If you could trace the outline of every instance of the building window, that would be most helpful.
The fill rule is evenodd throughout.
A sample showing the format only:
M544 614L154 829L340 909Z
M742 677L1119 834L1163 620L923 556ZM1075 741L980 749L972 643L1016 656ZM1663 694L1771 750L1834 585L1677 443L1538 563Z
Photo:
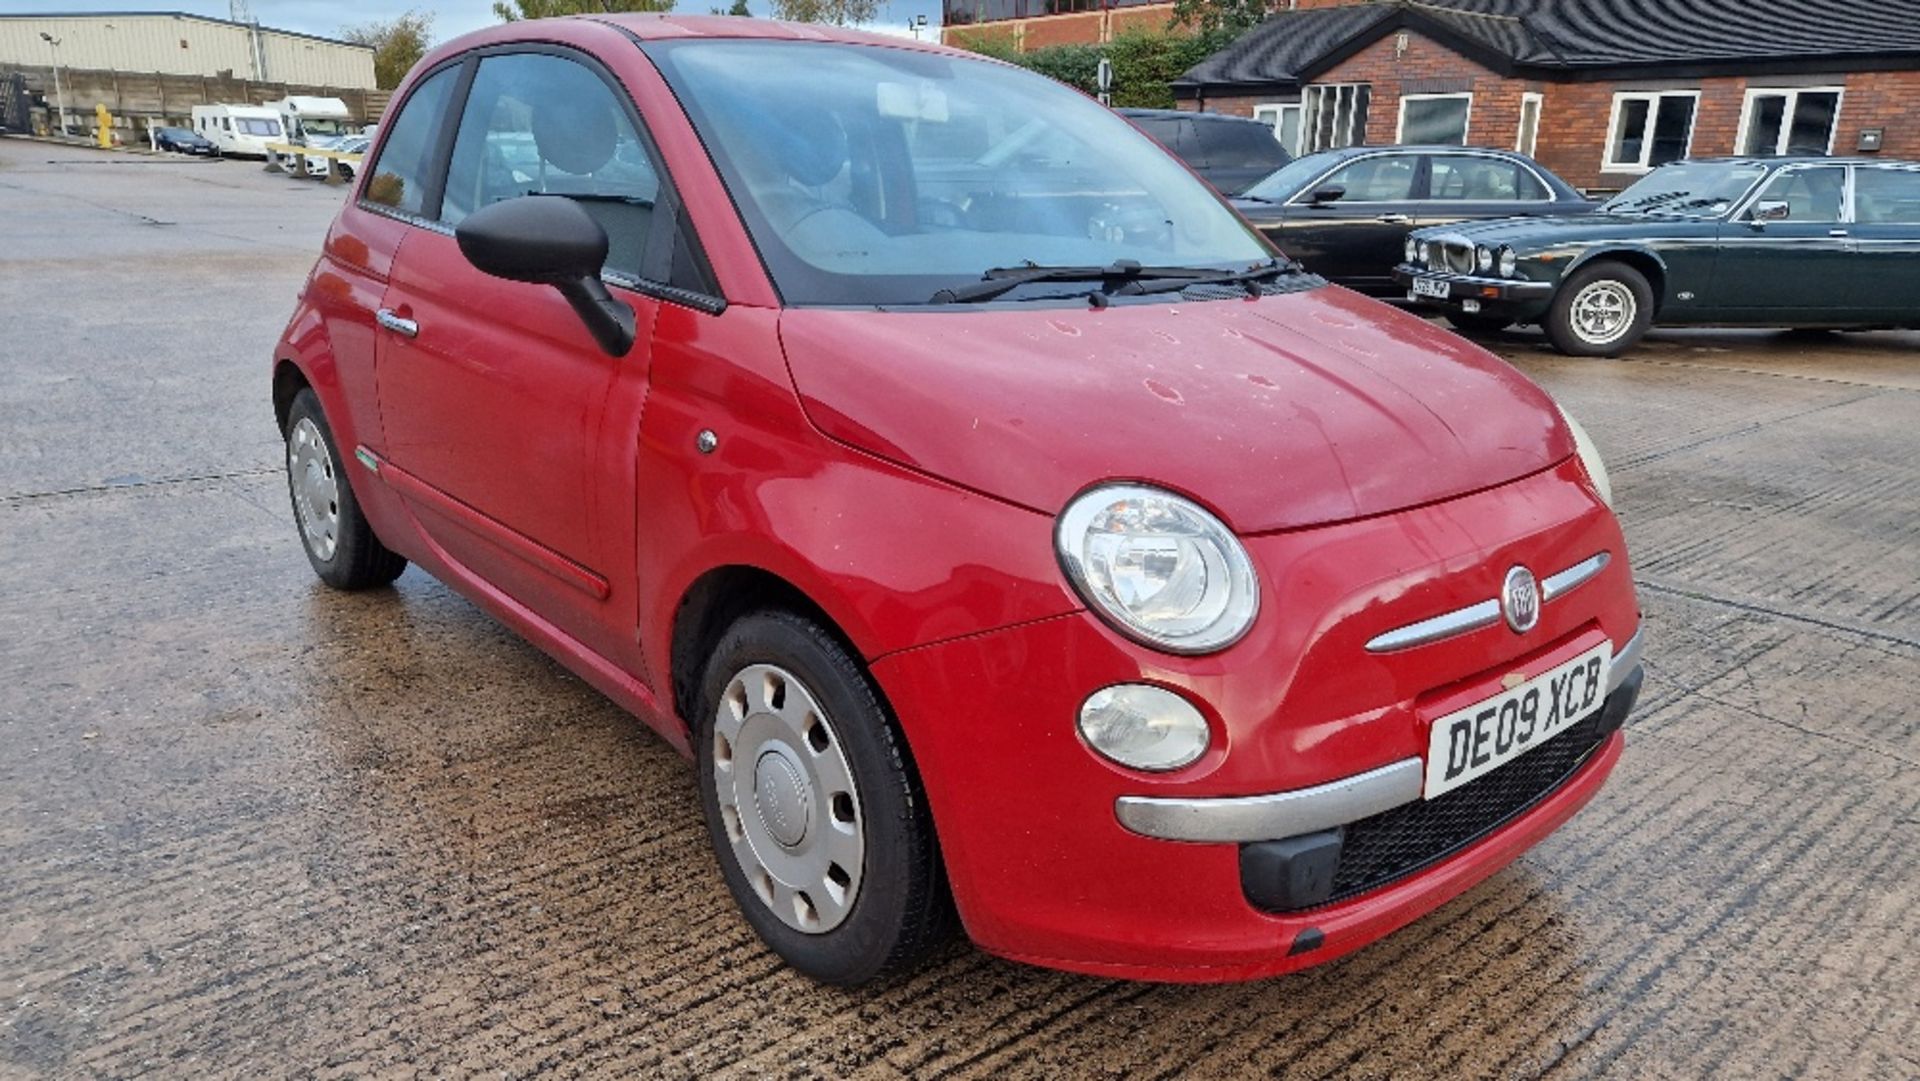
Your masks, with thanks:
M1603 169L1618 172L1642 172L1686 157L1689 150L1699 90L1681 91L1616 93Z
M1333 84L1308 86L1303 94L1302 150L1307 152L1365 144L1371 93L1370 84Z
M1272 126L1276 138L1289 154L1297 156L1302 153L1300 146L1302 110L1302 105L1298 103L1267 103L1254 106L1253 117Z
M1748 90L1745 97L1737 145L1741 154L1757 156L1797 155L1822 155L1830 153L1841 104L1841 87Z
M1403 144L1466 146L1472 98L1470 93L1422 94L1406 95L1401 98L1396 142Z
M1517 152L1533 157L1536 151L1538 130L1544 99L1543 94L1536 92L1529 92L1522 95L1519 123L1515 146Z

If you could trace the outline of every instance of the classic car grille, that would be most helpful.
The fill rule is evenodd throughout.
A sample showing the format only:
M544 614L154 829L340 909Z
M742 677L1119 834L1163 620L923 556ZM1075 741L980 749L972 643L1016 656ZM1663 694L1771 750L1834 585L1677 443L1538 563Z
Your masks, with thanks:
M1548 743L1478 779L1432 800L1418 800L1347 825L1329 903L1339 901L1393 882L1461 850L1533 806L1567 780L1602 742L1601 711L1596 711Z
M1474 251L1472 245L1455 242L1447 242L1439 245L1447 269L1462 274L1471 274L1474 269Z

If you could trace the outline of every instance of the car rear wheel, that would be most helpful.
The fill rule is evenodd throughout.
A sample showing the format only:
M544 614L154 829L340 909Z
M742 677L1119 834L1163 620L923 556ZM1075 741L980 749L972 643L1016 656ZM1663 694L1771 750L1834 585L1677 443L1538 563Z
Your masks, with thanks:
M294 398L287 417L286 456L289 491L299 535L310 563L323 582L337 589L352 591L390 584L405 570L407 560L386 548L378 539L360 509L348 481L342 459L313 390L304 388Z
M788 964L818 981L849 987L910 966L948 933L950 905L926 799L892 720L862 666L826 628L804 616L778 609L745 615L726 632L706 666L696 738L701 797L710 839L730 891L755 932Z
M1504 316L1487 314L1458 312L1447 312L1445 316L1448 322L1456 329L1466 333L1485 334L1499 333L1512 325L1512 320Z
M1653 312L1653 292L1646 278L1639 271L1622 263L1602 261L1578 269L1564 281L1554 297L1545 325L1548 337L1559 351L1573 356L1616 357L1637 342L1650 326Z

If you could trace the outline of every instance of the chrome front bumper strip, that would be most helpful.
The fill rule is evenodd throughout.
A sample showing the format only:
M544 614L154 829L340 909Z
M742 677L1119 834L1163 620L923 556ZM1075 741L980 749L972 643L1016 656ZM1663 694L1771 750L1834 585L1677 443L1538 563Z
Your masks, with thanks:
M1375 815L1421 798L1425 762L1417 756L1311 788L1256 796L1201 798L1121 796L1114 809L1119 822L1130 831L1153 838L1190 842L1233 843L1275 840L1328 829ZM1612 694L1639 665L1645 634L1643 626L1614 655L1609 671L1607 694Z

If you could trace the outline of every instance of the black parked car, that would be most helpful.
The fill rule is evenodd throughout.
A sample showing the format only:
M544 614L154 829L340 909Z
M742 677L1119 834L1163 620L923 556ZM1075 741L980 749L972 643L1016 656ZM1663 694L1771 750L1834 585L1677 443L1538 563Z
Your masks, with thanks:
M1597 205L1527 156L1507 151L1449 146L1348 147L1302 156L1248 190L1233 205L1290 257L1333 282L1376 296L1404 295L1392 276L1410 230L1426 225L1521 215L1589 214Z
M214 143L198 133L186 128L170 127L163 127L155 129L154 140L156 149L199 156L219 156L219 149Z
M1578 356L1613 356L1625 351L1653 324L1829 328L1920 327L1920 162L1802 157L1684 161L1660 167L1588 216L1581 219L1491 222L1420 231L1410 236L1395 276L1408 297L1434 303L1462 328L1540 323L1557 349Z
M1119 109L1119 113L1182 160L1223 194L1237 195L1292 160L1268 123L1236 116L1175 110Z

